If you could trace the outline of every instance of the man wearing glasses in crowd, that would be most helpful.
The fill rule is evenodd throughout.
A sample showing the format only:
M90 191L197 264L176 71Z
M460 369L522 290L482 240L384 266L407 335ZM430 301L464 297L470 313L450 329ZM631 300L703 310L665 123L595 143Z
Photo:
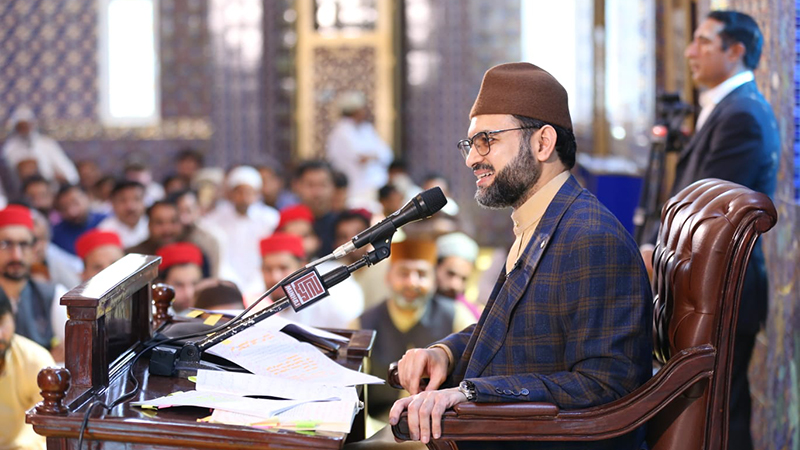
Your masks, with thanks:
M33 220L29 208L13 204L0 211L0 298L8 299L14 311L16 333L25 337L50 350L56 361L63 361L63 345L58 337L63 335L63 326L65 322L66 314L52 308L64 308L55 302L65 292L58 292L53 283L31 280L31 266L34 257L33 248L35 241L33 230ZM54 321L62 333L54 333Z
M401 412L407 409L411 438L427 443L441 434L441 414L461 402L551 402L563 409L586 408L616 400L643 384L651 375L651 339L652 299L648 278L636 244L614 216L589 192L581 188L569 171L574 166L576 149L565 89L547 72L527 62L498 65L485 74L479 94L470 113L469 137L457 145L477 179L476 201L487 209L512 208L513 229L516 239L479 322L424 349L410 349L399 362L399 381L412 395L397 401L390 412L390 422L395 425ZM639 449L644 439L642 428L608 441L573 443L537 443L534 448ZM467 442L477 448L531 448L532 443L496 442ZM419 383L423 378L431 379L423 391Z

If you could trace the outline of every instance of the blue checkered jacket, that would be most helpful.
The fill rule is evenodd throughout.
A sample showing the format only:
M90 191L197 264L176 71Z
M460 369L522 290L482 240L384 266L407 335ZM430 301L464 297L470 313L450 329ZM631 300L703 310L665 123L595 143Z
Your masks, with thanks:
M457 362L447 385L454 385L466 378L475 383L478 402L539 401L554 403L563 409L583 408L607 403L627 394L645 382L652 374L652 296L649 282L640 253L632 238L615 217L571 176L551 202L524 252L508 275L503 271L477 324L437 342L450 348Z

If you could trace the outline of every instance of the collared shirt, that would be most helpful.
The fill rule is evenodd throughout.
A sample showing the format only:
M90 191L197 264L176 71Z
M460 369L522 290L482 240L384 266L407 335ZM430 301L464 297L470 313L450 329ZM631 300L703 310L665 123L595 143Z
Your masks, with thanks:
M148 219L146 215L142 215L134 227L130 227L115 216L111 215L99 223L96 227L102 230L112 231L118 234L125 249L126 248L132 247L146 240L149 236Z
M564 171L556 176L535 193L521 206L512 213L511 217L513 221L514 225L513 231L516 237L515 241L509 252L506 263L506 273L509 273L520 256L524 251L532 236L535 229L552 200L565 182L569 179L570 171Z
M746 83L754 80L754 75L752 71L747 70L742 72L737 73L718 85L701 93L699 97L699 103L702 108L697 121L695 132L701 129L701 128L717 104L735 89Z

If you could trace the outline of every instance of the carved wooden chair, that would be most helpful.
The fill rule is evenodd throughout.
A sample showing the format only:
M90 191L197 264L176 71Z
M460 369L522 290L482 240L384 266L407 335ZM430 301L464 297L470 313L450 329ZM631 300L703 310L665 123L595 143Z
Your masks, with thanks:
M457 441L592 441L621 436L647 423L647 442L652 450L714 450L727 448L728 402L737 312L746 267L757 237L772 228L778 219L775 207L767 196L733 183L716 179L706 179L693 183L668 201L662 210L658 239L653 257L654 329L655 356L663 366L653 378L629 395L605 405L581 410L561 410L552 403L462 403L445 413L441 439L431 441L427 447L434 449L457 449ZM409 440L407 419L405 412L392 431L398 439Z

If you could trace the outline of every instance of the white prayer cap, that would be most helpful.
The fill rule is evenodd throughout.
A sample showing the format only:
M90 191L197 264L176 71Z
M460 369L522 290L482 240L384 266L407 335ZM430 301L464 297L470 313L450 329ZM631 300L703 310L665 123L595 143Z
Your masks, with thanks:
M338 100L338 106L342 114L350 114L364 108L367 104L365 95L359 91L349 91L342 93Z
M213 167L205 167L198 170L198 171L194 176L192 182L193 187L197 188L200 184L209 183L217 186L221 186L224 180L225 175L223 170L221 168Z
M436 241L437 247L438 257L443 258L455 256L474 263L477 259L479 247L475 241L465 234L461 232L455 232L440 236Z
M16 126L19 122L27 122L32 124L35 122L36 118L31 108L25 105L19 105L13 112L9 118L7 123L8 129L13 131Z
M259 172L254 168L250 166L239 166L230 171L227 180L227 185L229 189L233 189L241 185L247 185L258 191L262 190L262 178Z

